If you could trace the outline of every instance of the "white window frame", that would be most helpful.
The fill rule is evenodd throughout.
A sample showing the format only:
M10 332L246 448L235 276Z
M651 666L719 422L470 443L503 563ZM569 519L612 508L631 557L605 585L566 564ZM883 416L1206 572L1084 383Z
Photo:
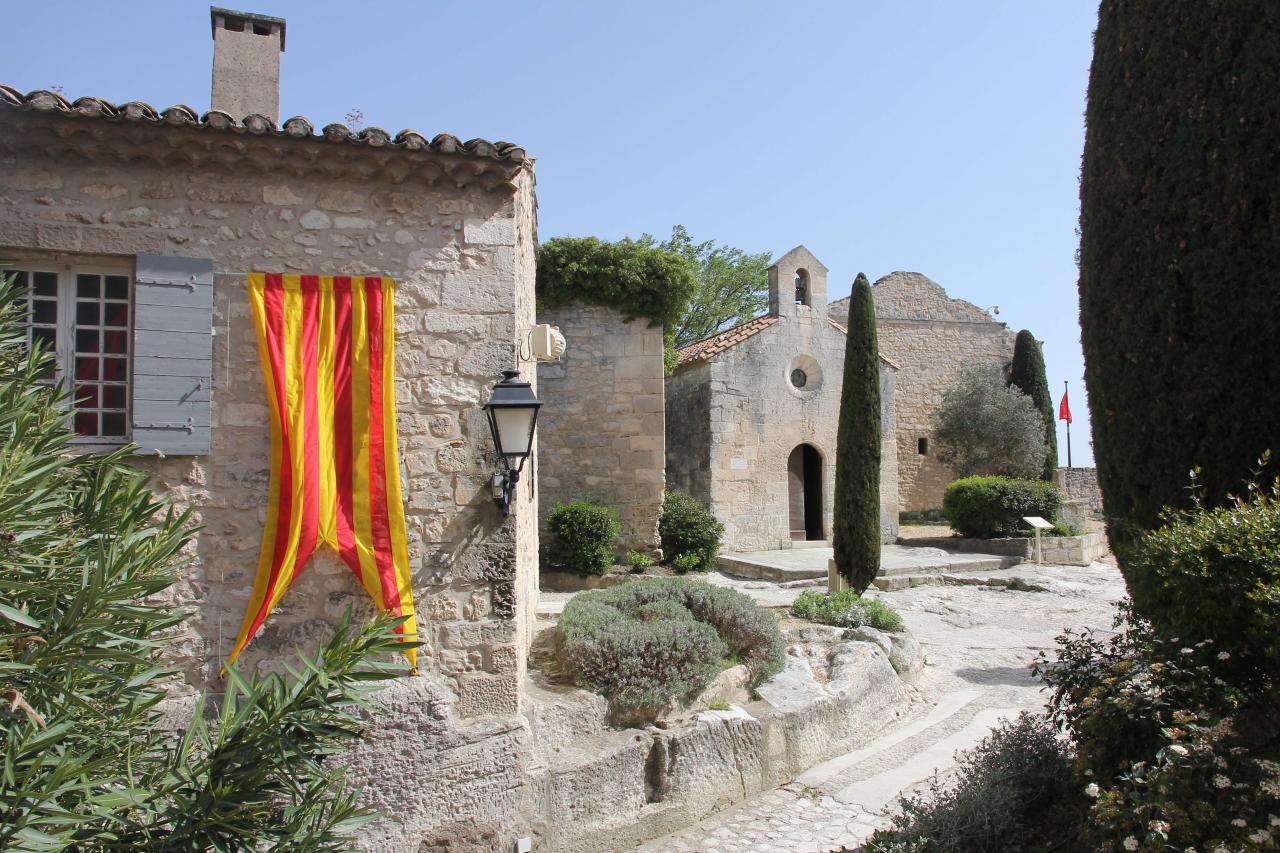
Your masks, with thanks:
M74 423L70 424L72 435L70 442L77 450L108 452L129 444L132 440L134 369L135 266L131 259L36 255L19 255L12 257L6 256L3 269L28 272L28 287L35 285L29 274L37 272L55 273L58 277L57 303L59 315L56 327L56 344L54 353L56 361L55 380L72 395L70 399L74 402L75 382L74 378L75 360L76 308L77 276L84 273L99 276L125 276L128 281L127 324L125 330L127 343L124 420L125 427L123 436L82 436L74 432Z

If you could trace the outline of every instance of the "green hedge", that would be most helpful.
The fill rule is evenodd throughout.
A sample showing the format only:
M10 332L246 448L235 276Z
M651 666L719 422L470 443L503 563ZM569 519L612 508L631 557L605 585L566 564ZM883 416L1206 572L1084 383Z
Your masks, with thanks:
M1039 516L1054 523L1061 508L1061 495L1053 484L1042 481L1011 479L993 476L975 476L958 480L949 485L944 495L943 508L951 527L962 536L981 538L1030 535L1029 529L1021 519L1025 516Z
M774 618L742 593L694 581L662 578L633 581L605 590L580 593L568 601L557 627L563 663L577 684L607 697L613 711L652 717L663 713L672 701L689 699L705 688L728 660L737 659L748 666L753 686L780 671L784 664L784 644Z
M609 508L583 499L566 504L558 504L549 515L547 523L549 538L547 553L552 564L572 572L587 575L603 575L614 565L614 545L620 533L620 523L617 513Z
M659 523L659 533L666 560L682 571L708 571L714 566L721 542L724 527L699 501L681 492L669 491L664 493L662 513Z

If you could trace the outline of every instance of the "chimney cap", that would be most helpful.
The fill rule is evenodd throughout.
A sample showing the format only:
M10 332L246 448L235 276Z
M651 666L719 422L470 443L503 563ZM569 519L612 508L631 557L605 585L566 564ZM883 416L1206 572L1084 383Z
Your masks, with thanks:
M283 53L285 49L285 38L286 22L283 18L257 13L244 12L225 8L210 6L211 22L211 35L216 38L217 21L219 16L225 19L235 19L248 24L261 24L268 27L268 32L272 25L278 25L280 37L280 49Z

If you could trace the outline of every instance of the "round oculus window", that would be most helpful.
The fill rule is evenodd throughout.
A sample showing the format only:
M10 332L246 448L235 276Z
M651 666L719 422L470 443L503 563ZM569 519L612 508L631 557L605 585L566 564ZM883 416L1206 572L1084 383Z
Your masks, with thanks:
M797 368L790 373L790 380L793 386L797 388L804 388L808 381L808 377L806 373L803 369Z

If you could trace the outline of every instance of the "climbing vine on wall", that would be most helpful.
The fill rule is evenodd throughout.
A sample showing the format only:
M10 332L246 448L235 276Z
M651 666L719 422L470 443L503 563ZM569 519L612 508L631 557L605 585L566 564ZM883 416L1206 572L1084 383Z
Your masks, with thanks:
M695 273L690 263L679 255L627 239L611 243L594 237L558 237L543 243L538 252L536 287L539 310L575 303L589 304L615 309L629 320L643 318L667 330L666 362L669 371L674 361L674 338L671 334L686 310L696 287Z

